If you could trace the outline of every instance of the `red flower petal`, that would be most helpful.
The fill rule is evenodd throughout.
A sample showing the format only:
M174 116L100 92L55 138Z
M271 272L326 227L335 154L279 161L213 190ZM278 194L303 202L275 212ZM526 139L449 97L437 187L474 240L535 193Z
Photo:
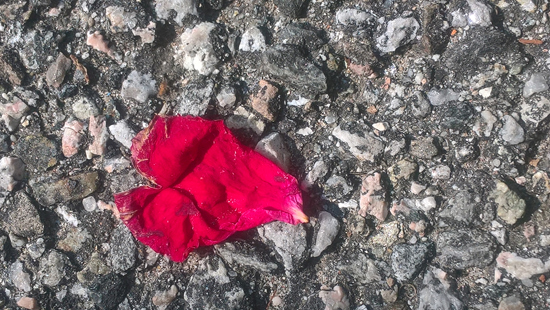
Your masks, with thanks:
M156 116L148 128L142 131L134 138L131 150L133 163L138 171L155 184L156 188L145 186L114 195L122 219L137 239L160 253L169 255L174 261L183 261L191 251L200 246L215 244L221 242L237 231L243 231L274 220L278 220L293 224L307 222L308 218L302 211L302 199L297 180L284 172L273 163L258 153L240 143L221 121L209 121L201 118L180 116L170 117Z

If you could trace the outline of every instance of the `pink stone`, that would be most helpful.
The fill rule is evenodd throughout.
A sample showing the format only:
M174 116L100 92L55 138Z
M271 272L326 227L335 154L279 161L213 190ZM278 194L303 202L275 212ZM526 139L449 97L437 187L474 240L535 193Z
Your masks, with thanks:
M97 50L105 53L111 57L113 56L113 52L112 51L108 46L108 41L106 41L99 31L95 31L97 32L89 32L88 31L86 44Z
M535 229L535 225L531 223L526 223L524 226L523 234L528 241L530 241L531 237L535 236L536 232Z
M362 185L360 203L360 207L359 214L364 217L369 214L377 218L381 223L385 220L388 214L388 204L386 200L386 192L384 188L381 183L381 173L373 173L375 174L366 177L363 181Z
M65 157L69 158L77 154L82 143L84 136L84 124L78 120L74 120L65 123L64 129L64 133L62 139L62 151Z
M23 308L31 310L35 310L39 309L36 299L29 297L22 297L17 303L18 306Z
M391 209L390 210L391 214L395 216L398 214L403 214L407 216L410 214L411 210L405 203L403 200L399 202L401 203L394 202Z
M12 132L17 128L21 119L26 113L30 108L19 98L15 97L13 103L4 104L0 105L0 112L8 130Z
M93 143L89 146L89 150L92 154L101 156L105 153L107 140L108 140L108 133L106 124L106 120L104 116L91 116L89 123L89 130L90 134L93 138Z

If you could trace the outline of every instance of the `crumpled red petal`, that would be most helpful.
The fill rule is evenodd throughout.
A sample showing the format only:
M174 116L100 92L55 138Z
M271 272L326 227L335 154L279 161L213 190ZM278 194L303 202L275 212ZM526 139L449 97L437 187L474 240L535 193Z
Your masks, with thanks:
M131 151L133 164L140 173L154 183L154 187L144 186L114 195L121 218L136 238L157 252L168 255L173 261L182 261L197 247L220 243L237 231L243 231L274 220L278 220L293 224L307 222L308 218L302 211L302 198L297 180L279 168L272 162L253 150L241 144L232 134L222 121L208 121L199 117L181 116L166 117L157 115L148 127L133 138Z

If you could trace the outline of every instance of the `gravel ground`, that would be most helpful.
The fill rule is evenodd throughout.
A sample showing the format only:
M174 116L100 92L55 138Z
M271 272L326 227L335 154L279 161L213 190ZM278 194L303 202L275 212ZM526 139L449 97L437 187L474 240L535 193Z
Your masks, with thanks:
M550 57L548 0L361 1L287 0L258 1L244 0L0 0L0 154L0 309L302 309L537 310L550 308L550 288L545 280L550 273L550 177ZM147 183L130 165L131 137L147 126L155 114L188 114L223 120L244 144L258 148L301 182L310 223L296 226L275 222L233 236L225 243L196 250L184 263L175 263L137 242L118 218L112 195Z

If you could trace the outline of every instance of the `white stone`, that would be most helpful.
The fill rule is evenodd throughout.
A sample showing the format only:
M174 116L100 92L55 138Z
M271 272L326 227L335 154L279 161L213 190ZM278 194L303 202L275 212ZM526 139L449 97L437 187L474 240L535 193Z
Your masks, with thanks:
M218 102L221 107L230 107L234 105L236 101L236 99L235 90L231 87L225 87L220 91L216 97L216 98Z
M449 102L458 100L459 96L459 94L455 92L451 89L431 89L427 94L428 99L433 106L439 106Z
M312 248L312 257L317 257L329 246L330 246L336 237L340 228L340 222L329 213L323 210L319 215L319 223L320 227L318 232L314 246Z
M116 140L122 144L124 146L129 149L130 149L132 144L132 140L135 135L135 133L128 125L126 121L122 120L116 123L116 124L109 126L109 130Z
M245 31L242 36L241 41L239 45L239 50L247 52L260 52L265 51L266 47L265 37L264 36L260 29L256 27L252 27Z
M498 268L503 268L510 274L514 277L521 280L526 280L530 278L535 275L546 273L550 271L550 260L544 263L539 259L535 258L525 258L519 257L516 253L506 252L501 252L496 260Z
M377 156L383 153L384 149L384 145L382 142L366 133L362 136L350 132L342 129L339 125L333 130L332 135L341 141L346 143L349 147L351 153L361 161L365 161L365 160L373 162Z
M513 117L509 115L504 115L503 120L504 124L500 132L500 135L504 141L511 145L515 145L524 142L525 138L525 134L524 130L521 126Z
M157 93L156 86L156 81L152 79L152 74L141 74L134 70L129 75L122 83L121 95L123 99L133 99L141 103L145 103L149 97L154 95Z
M488 88L484 88L480 90L479 89L479 94L482 98L486 99L491 97L492 89L492 87L486 87Z
M16 97L15 96L12 103L4 104L0 104L0 112L8 130L12 132L16 130L22 117L28 112L29 108L23 101Z
M215 52L211 41L210 34L216 27L216 25L208 22L204 22L191 29L189 28L182 33L181 38L181 44L176 47L176 59L181 59L184 68L188 70L194 70L203 75L209 75L213 73L220 61Z
M198 15L197 6L197 0L157 0L156 3L155 8L157 15L160 19L169 19L171 10L176 12L176 16L173 20L181 26L182 24L182 20L189 15Z
M488 26L492 25L491 18L492 11L491 7L484 3L480 1L474 0L467 0L468 4L470 7L471 11L468 15L467 19L469 24L472 25Z
M94 197L92 196L90 196L83 199L82 202L84 209L89 212L95 211L97 208L97 203Z

